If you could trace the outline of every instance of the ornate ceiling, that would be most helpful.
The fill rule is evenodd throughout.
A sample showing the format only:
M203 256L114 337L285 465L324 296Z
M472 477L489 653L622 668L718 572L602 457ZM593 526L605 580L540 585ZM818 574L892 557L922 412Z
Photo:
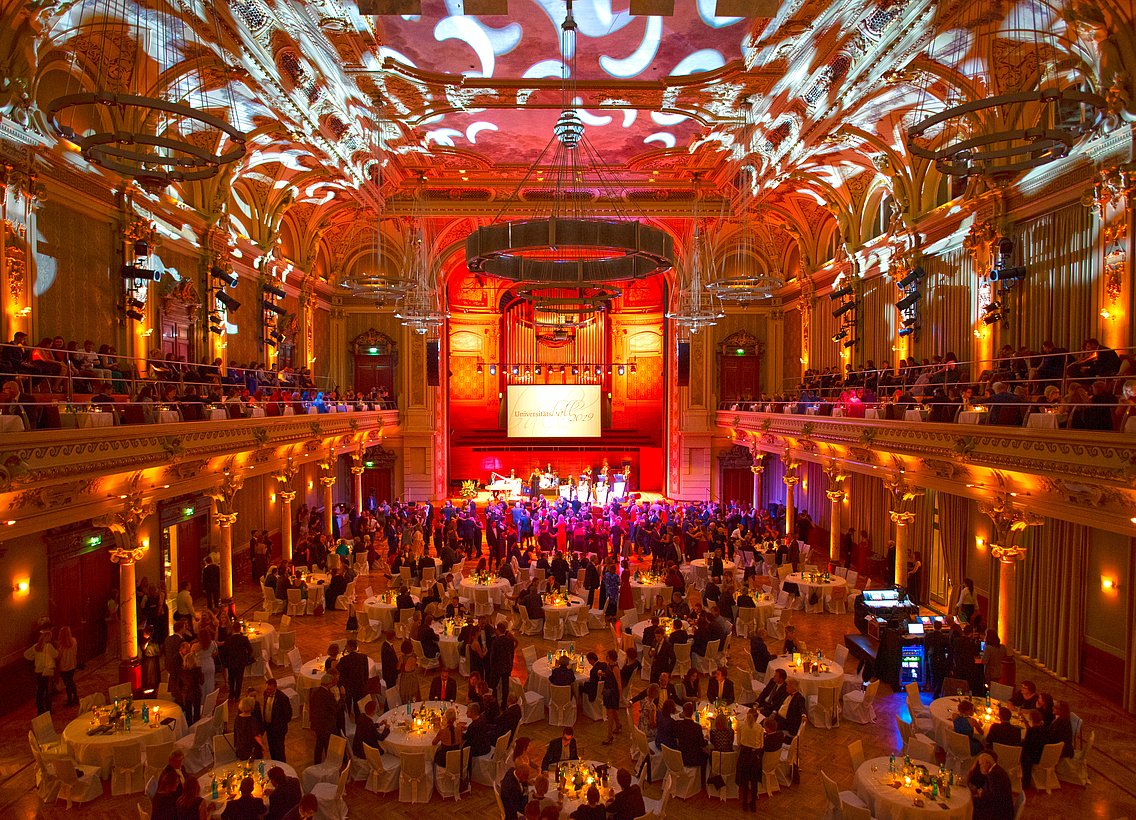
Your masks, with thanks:
M217 179L175 186L164 192L206 226L218 224L265 250L273 246L296 265L331 279L360 261L375 229L377 205L389 217L424 210L436 218L437 249L456 248L472 228L497 215L549 138L561 106L559 30L564 0L510 0L508 17L459 16L460 0L423 0L421 16L363 16L352 0L150 0L112 4L116 13L144 21L149 32L137 40L97 24L100 3L41 0L0 2L1 113L27 128L28 140L80 167L82 160L57 142L42 113L56 95L89 82L92 67L147 62L152 93L170 92L191 62L210 78L195 97L214 107L230 95L236 102L235 120L249 135L247 156ZM904 223L934 207L941 181L933 169L906 156L902 134L916 106L952 95L989 93L966 76L980 66L989 86L1012 87L1025 74L1005 42L972 40L963 60L941 65L926 59L935 37L956 36L966 0L784 0L775 18L716 18L716 0L678 0L673 17L632 17L626 0L575 0L579 108L608 178L617 179L624 203L682 236L689 221L692 179L697 173L706 214L736 217L740 202L777 229L783 260L802 260L808 270L827 259L836 231L853 247L866 238L880 197L891 194ZM1046 34L1069 72L1102 94L1117 84L1127 103L1130 81L1112 79L1136 52L1128 1L1036 0L1050 11ZM153 46L173 15L189 21L202 40L199 50ZM520 191L522 199L548 198L550 186L536 173ZM991 15L1010 14L1011 2L989 0ZM393 225L388 238L394 260L401 231ZM598 194L592 206L599 214L612 209ZM382 194L373 183L382 161Z

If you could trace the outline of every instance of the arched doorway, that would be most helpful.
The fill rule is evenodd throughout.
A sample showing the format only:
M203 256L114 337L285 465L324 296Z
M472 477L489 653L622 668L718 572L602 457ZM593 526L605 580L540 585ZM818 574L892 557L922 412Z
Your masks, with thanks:
M396 343L390 337L371 327L351 341L350 347L353 358L354 387L357 391L368 392L376 389L382 396L385 390L385 400L393 404L396 402L395 380L395 370L397 363Z

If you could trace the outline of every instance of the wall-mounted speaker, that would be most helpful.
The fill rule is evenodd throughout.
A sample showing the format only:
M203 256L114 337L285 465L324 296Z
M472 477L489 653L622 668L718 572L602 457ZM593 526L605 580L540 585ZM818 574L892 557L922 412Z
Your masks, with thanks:
M690 378L690 342L679 342L677 349L677 382L678 386L683 387L689 386Z
M426 342L427 360L427 386L440 386L440 343L436 340Z

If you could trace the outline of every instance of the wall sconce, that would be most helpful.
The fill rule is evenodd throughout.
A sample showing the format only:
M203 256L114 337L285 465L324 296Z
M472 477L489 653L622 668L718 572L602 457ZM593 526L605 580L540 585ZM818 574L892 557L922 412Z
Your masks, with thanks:
M1118 584L1117 579L1105 576L1101 576L1101 585L1102 591L1109 593L1117 592L1118 588Z
M311 491L314 487L314 483L310 479L307 486L309 491Z
M146 538L141 539L141 545L143 548L148 550L150 546L150 540L147 536Z
M984 551L986 547L986 540L982 537L976 537L976 548L980 551Z
M270 503L276 503L276 495L274 492L270 494Z
M31 313L31 306L26 306L16 311L15 315L20 318L27 318Z
M23 596L29 594L30 586L30 580L25 578L23 579L17 579L13 585L12 589L15 594Z

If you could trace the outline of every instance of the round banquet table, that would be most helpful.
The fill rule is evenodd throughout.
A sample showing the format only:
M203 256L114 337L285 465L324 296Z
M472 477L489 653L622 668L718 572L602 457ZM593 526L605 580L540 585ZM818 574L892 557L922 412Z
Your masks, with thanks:
M756 618L758 628L764 628L767 620L774 614L774 599L772 595L764 593L754 599L755 607L757 614ZM735 608L735 617L737 611Z
M708 566L707 559L696 559L690 562L694 577L697 586L702 587L707 583L708 577ZM731 577L736 570L736 563L728 560L723 560L724 577Z
M541 694L547 701L550 696L550 687L549 678L551 669L546 655L538 658L530 668L526 683L526 689ZM576 683L577 687L589 679L591 667L585 661L584 670L576 672Z
M933 725L933 737L936 743L945 748L949 736L953 730L953 720L957 713L958 704L966 698L959 696L951 696L934 699L928 706ZM985 698L974 698L975 716L983 725L984 734L996 720L999 707L1005 705L1016 713L1012 722L1024 731L1025 725L1016 714L1017 709L1010 704L991 698L989 716L986 712Z
M546 773L550 782L549 796L559 796L562 800L560 818L568 818L578 807L587 803L587 787L581 789L578 794L570 788L567 792L561 792L557 779L555 766ZM613 796L621 790L616 779L617 766L608 762L592 760L566 762L566 766L580 761L594 768L607 767L609 780L607 786L600 788L600 806L610 801Z
M797 585L800 591L800 596L806 611L811 612L823 612L825 605L829 598L832 589L847 585L846 579L832 574L828 583L823 582L805 581L801 572L794 572L785 577L781 583L792 583ZM813 590L818 591L818 600L816 604L810 604L809 599Z
M136 712L130 732L90 735L86 734L92 725L92 714L86 713L71 721L64 729L61 738L66 747L78 763L99 767L102 779L109 777L113 760L113 749L117 746L139 744L144 747L164 742L172 737L163 723L155 727L141 724L141 709L145 703L151 710L158 708L163 719L171 717L175 720L172 738L176 740L185 735L187 728L182 709L172 701L150 699L134 701Z
M397 609L393 598L389 601L379 596L373 596L364 602L365 610L369 618L377 622L380 628L384 631L394 629L394 615ZM420 597L412 595L411 599L415 605L420 604Z
M277 652L279 640L277 630L273 625L267 622L255 621L245 621L245 625L247 630L247 636L252 643L261 638L264 649L270 658Z
M326 585L330 580L330 575L322 572L310 572L304 577L310 589L314 587Z
M639 582L632 578L631 583L633 598L637 611L642 612L648 611L654 604L656 595L662 594L666 605L671 603L671 589L664 583L645 583Z
M934 802L929 794L923 795L924 806L916 806L913 801L917 797L914 787L904 787L897 789L892 786L893 775L888 772L889 757L878 757L867 760L855 772L855 791L867 804L873 817L879 820L920 820L927 817L943 818L943 820L970 820L973 812L972 798L964 782L956 779L949 801L940 795ZM938 763L925 763L931 772L937 771Z
M784 670L789 678L798 682L800 693L806 697L816 696L821 688L828 688L842 690L844 670L829 659L824 660L829 666L829 670L814 675L810 672L805 672L799 668L791 666L792 656L781 656L770 661L767 670L767 677L772 675L775 670L779 668Z
M439 636L439 655L441 664L448 669L455 670L459 668L460 652L461 647L458 635L446 635L444 623L440 621L434 621L431 625L432 630Z
M211 816L220 818L228 801L239 796L239 776L243 776L248 763L243 761L225 764L203 774L198 777L201 795L207 803L214 803ZM267 772L274 767L280 767L287 777L299 778L293 767L284 762L272 760L264 760L255 762L253 776L254 784L253 796L262 797L267 806L267 796L265 789L267 782ZM231 775L235 775L231 791L221 784ZM213 799L213 787L215 777L218 785L217 799ZM265 778L260 776L262 762Z
M475 589L488 589L490 601L496 606L501 606L505 596L512 590L512 586L506 579L498 578L488 585L474 583L469 579L463 579L460 584L461 597L467 600L473 600Z
M405 705L390 710L381 716L375 723L386 721L391 733L381 743L384 750L398 755L426 751L428 765L433 760L433 747L432 742L438 730L431 728L422 732L407 731L406 725L408 718ZM434 701L411 704L414 709L425 707L442 710L449 707L455 707L459 724L467 721L467 713L465 704Z
M569 595L566 604L544 604L542 608L546 615L550 612L559 612L564 620L576 617L580 611L586 608L586 603L582 597L575 595Z
M305 663L301 668L301 673L297 677L297 687L299 691L319 686L325 669L328 656L324 655L313 659ZM380 664L368 656L368 677L378 677L381 673Z

